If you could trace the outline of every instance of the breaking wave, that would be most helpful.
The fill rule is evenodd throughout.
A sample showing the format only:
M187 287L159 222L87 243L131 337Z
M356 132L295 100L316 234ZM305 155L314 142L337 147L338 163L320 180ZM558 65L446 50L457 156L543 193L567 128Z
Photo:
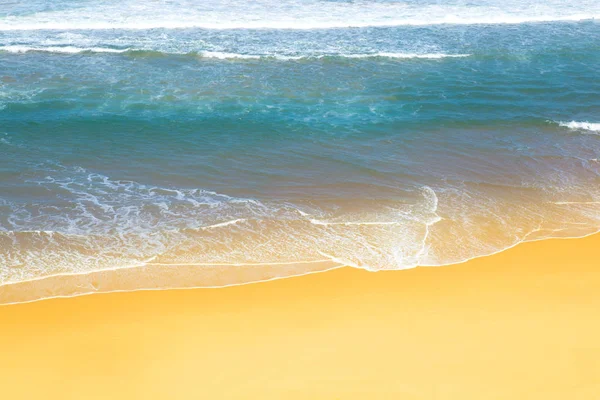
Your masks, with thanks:
M579 130L588 131L593 133L600 132L600 123L592 123L585 121L586 122L571 121L569 122L557 122L560 126L568 128L572 130Z
M241 18L237 21L215 22L204 21L196 19L176 18L169 20L161 19L145 21L141 19L134 22L116 19L104 21L70 21L66 20L44 21L9 19L0 20L0 31L34 31L38 30L75 31L106 30L202 29L211 30L233 30L256 29L285 30L313 30L413 26L456 25L488 25L563 22L592 21L600 19L600 12L594 13L582 13L562 15L553 13L528 15L502 14L462 15L457 12L448 14L441 13L430 18L425 18L414 15L403 17L391 17L387 15L378 16L374 18L347 19L324 19L308 18L304 20L280 18L270 20L262 19L254 20Z
M119 50L120 49L102 48L97 47L91 48L82 48L70 46L52 46L44 47L22 46L13 45L9 46L0 46L0 52L15 53L41 52L65 54L90 53L123 53L129 51L129 49Z
M459 58L468 57L469 54L424 53L396 53L382 52L358 54L312 54L296 55L274 54L247 54L207 51L205 52L177 53L169 53L172 54L180 54L202 58L210 59L231 60L235 59L248 60L272 59L285 61L292 60L304 60L330 58L380 58L403 59L430 59ZM170 54L141 49L121 49L96 47L90 48L83 48L71 46L55 46L39 47L15 46L0 46L0 52L19 53L39 52L65 54L94 53L135 54Z

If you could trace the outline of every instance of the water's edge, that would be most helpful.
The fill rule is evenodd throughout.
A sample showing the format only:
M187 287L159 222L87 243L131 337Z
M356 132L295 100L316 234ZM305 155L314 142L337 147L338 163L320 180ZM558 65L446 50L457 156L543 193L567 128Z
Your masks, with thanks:
M202 265L202 270L190 265L180 265L166 266L149 263L142 265L81 273L65 274L58 274L30 280L0 285L0 306L6 306L55 299L73 298L87 295L145 291L215 289L267 282L326 272L342 268L362 268L340 264L330 261L321 260L295 263L252 264L242 265ZM566 237L552 237L537 239L523 240L500 250L487 254L480 255L464 260L441 265L419 265L396 270L399 271L420 267L445 267L462 264L478 259L489 257L502 253L523 244L549 240L569 240L586 238L600 233L600 229L594 232L580 236ZM161 286L143 286L154 280L164 284ZM365 269L371 273L376 271Z

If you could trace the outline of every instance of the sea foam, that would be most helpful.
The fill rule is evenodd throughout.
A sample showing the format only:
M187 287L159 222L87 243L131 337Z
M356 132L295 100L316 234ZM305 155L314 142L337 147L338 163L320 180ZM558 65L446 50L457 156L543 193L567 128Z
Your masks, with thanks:
M233 60L237 59L244 60L250 60L271 59L283 61L305 60L329 58L348 58L355 59L378 58L403 59L431 59L458 58L469 57L471 54L422 53L395 53L385 52L363 53L342 53L320 54L316 53L310 54L292 55L275 53L259 54L249 54L209 51L204 51L200 52L180 53L169 53L157 52L155 53L187 55L208 59ZM118 54L129 53L133 55L140 53L146 53L150 50L130 48L122 49L95 47L53 46L23 46L12 45L8 46L0 46L0 52L17 53L25 53L36 52L66 54L93 53L109 53Z
M425 2L368 1L338 2L315 0L300 1L296 0L275 1L271 0L259 0L251 2L236 0L227 0L207 3L184 0L144 3L131 0L116 2L99 0L90 6L52 10L40 10L31 5L31 11L0 18L0 31L21 30L109 30L113 29L134 30L199 28L204 29L285 29L291 30L440 25L445 24L513 24L560 21L576 21L597 19L600 15L600 7L596 1L583 0L574 5L559 0L539 1L487 1L475 6L462 0L449 0L442 5Z
M568 122L559 122L559 125L573 130L583 130L596 133L600 131L600 123L593 123L585 121L581 122L577 121L572 121Z
M221 23L186 21L172 21L124 22L118 21L96 22L41 22L19 23L0 23L0 31L24 31L47 30L69 31L74 30L142 30L165 29L194 29L221 30L248 29L299 30L316 30L354 28L413 26L456 25L485 25L563 22L590 21L600 19L600 13L596 14L556 15L522 16L494 16L470 17L449 16L431 19L409 18L388 19L368 21L358 20L354 22L338 21L275 21L236 21Z
M128 51L130 49L118 49L94 47L90 48L83 48L71 46L49 46L45 47L41 46L26 46L11 45L7 46L0 46L0 52L17 53L39 52L56 53L68 54L87 53L123 53Z

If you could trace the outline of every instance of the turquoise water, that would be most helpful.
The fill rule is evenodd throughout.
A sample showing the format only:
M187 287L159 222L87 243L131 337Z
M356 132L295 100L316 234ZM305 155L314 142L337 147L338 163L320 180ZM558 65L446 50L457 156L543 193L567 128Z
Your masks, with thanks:
M210 265L239 266L275 266L268 277L302 274L305 262L324 262L330 266L347 265L374 270L450 264L499 251L526 240L587 235L600 228L600 23L600 2L486 0L475 4L465 1L220 1L208 3L184 0L139 2L39 0L0 6L0 286L49 277L140 266L149 274L153 265L193 265L200 276ZM131 284L128 288L163 288L159 279L148 287ZM71 294L71 290L54 286L52 295ZM190 285L181 279L176 286Z

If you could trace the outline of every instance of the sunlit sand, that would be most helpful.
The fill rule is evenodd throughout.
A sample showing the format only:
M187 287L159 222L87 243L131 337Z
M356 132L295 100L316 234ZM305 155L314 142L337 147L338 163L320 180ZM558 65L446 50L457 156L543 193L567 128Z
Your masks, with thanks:
M502 253L454 266L374 273L348 268L294 278L226 288L102 294L0 307L0 382L5 399L143 399L166 398L189 399L513 399L596 399L600 391L600 273L598 259L599 235L582 239L550 240L523 244Z

